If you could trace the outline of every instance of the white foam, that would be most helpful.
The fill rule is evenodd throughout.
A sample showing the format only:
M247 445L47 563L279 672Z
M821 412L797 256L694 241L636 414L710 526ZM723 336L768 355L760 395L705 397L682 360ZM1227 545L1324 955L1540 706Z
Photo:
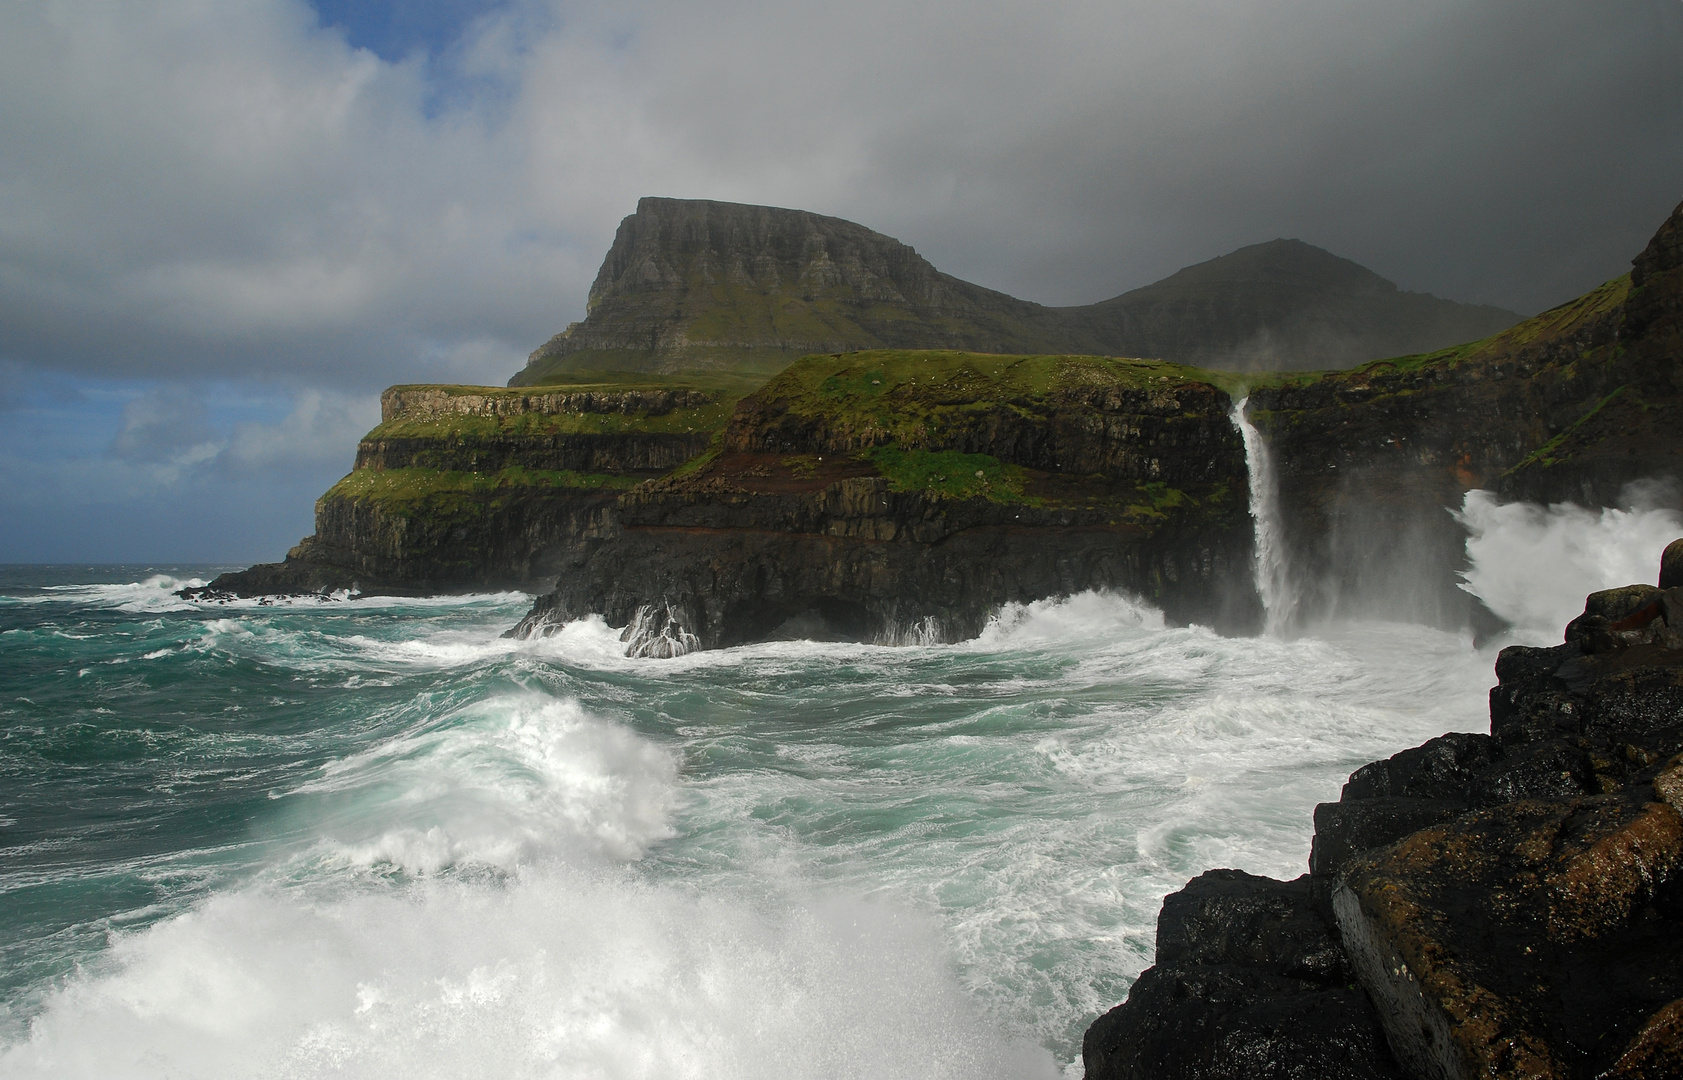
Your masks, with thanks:
M589 877L534 870L506 889L441 882L403 892L323 901L263 890L220 895L189 914L116 941L101 975L83 975L52 997L25 1041L0 1052L0 1071L9 1077L385 1077L544 1076L625 1078L1038 1077L1057 1075L1045 1051L1010 1042L981 1022L948 971L935 928L906 912L882 905L791 896L703 898L679 887L641 884L622 875Z
M505 607L518 604L530 604L532 595L515 591L409 596L352 593L348 590L338 590L324 594L305 594L223 599L207 599L195 601L191 606L212 610L223 608L240 611L247 611L277 608L311 608L325 605L349 611L426 610L484 607Z
M138 582L106 584L81 584L46 586L37 595L6 597L7 601L17 603L71 603L137 613L157 613L192 609L192 605L173 594L179 589L203 586L205 581L197 578L180 579L164 574L154 574Z
M510 870L544 857L634 859L672 833L671 818L678 797L675 754L621 726L590 715L576 702L531 694L493 697L428 721L420 728L328 765L321 776L286 793L292 797L333 794L347 797L300 809L323 838L317 852L353 865L423 874L465 865Z
M1471 566L1463 575L1465 589L1514 626L1516 638L1536 644L1558 644L1565 624L1583 611L1584 597L1590 592L1637 583L1657 582L1660 555L1667 543L1683 534L1683 513L1670 509L1589 509L1571 504L1502 503L1489 491L1469 491L1457 517L1470 532L1466 547Z
M1137 599L1118 592L1089 590L1069 597L1046 599L1027 604L1008 603L991 619L970 648L986 650L1074 642L1104 642L1118 637L1136 638L1147 632L1162 631L1165 618L1160 610Z

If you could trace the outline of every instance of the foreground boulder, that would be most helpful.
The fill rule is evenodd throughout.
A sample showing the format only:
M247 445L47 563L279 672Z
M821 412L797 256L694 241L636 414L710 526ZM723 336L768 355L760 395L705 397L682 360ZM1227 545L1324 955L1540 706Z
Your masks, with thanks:
M1213 870L1166 900L1159 922L1157 965L1143 973L1126 1002L1093 1023L1083 1046L1089 1078L1337 1077L1398 1075L1426 1080L1473 1078L1651 1078L1683 1076L1683 585L1634 586L1591 595L1559 647L1504 649L1497 663L1489 735L1450 733L1353 773L1338 802L1318 806L1310 874L1290 883Z

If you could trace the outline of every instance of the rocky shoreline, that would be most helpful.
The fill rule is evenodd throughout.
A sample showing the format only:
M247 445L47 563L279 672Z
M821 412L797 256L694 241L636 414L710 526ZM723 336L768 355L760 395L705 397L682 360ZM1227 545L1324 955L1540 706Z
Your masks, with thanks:
M1156 963L1141 975L1125 1002L1098 1019L1087 1032L1082 1054L1088 1080L1158 1080L1505 1077L1646 1080L1683 1075L1683 539L1665 551L1659 583L1593 593L1558 647L1503 649L1497 662L1490 735L1449 734L1355 771L1337 802L1317 806L1309 873L1289 883L1222 869L1208 872L1165 899L1159 918Z

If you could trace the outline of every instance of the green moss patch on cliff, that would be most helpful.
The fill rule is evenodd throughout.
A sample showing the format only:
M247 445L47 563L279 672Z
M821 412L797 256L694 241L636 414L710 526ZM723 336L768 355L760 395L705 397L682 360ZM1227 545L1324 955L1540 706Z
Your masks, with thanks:
M1630 292L1629 273L1609 281L1582 296L1537 315L1491 337L1425 353L1378 360L1340 371L1276 374L1253 380L1252 386L1304 386L1323 381L1365 388L1390 376L1420 373L1432 369L1452 370L1470 364L1498 360L1552 340L1570 338L1588 326L1616 313Z
M1565 455L1561 455L1561 447L1608 406L1626 394L1629 389L1628 385L1621 385L1596 403L1582 416L1570 426L1559 433L1504 474L1511 475L1528 468L1549 468L1559 463Z
M989 455L943 451L907 450L892 444L873 448L858 455L871 463L896 491L921 490L941 498L965 499L978 497L1001 503L1040 503L1045 500L1025 498L1024 491L1029 472L1018 466L1008 465Z
M529 497L547 490L566 489L582 491L626 489L637 484L637 478L604 474L588 474L566 471L536 470L515 466L491 474L418 468L390 469L359 469L344 477L324 494L321 499L348 498L374 503L387 513L399 517L423 512L429 516L497 500Z
M708 399L701 405L664 409L536 411L521 410L518 403L532 391L467 386L423 385L393 387L389 392L431 392L451 398L483 399L483 411L414 416L401 414L376 426L365 438L436 438L441 439L543 436L577 434L596 435L691 433L722 430L738 401L755 386L728 379L722 381L688 380L681 384L658 384L645 381L616 383L571 383L540 388L546 394L604 395L610 397L639 392L670 397L672 391L694 391Z

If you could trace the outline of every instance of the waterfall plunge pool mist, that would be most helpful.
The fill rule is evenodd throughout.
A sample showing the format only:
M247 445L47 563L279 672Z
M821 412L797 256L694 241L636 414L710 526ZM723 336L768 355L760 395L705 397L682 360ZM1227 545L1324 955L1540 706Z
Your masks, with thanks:
M1158 612L1122 596L1093 594L1005 609L977 641L907 648L786 642L657 659L627 658L615 627L584 619L541 641L500 639L530 598L514 595L259 606L183 604L170 591L209 571L11 567L0 575L0 1066L5 1076L460 1076L1052 1076L1073 1068L1082 1031L1150 962L1160 897L1213 866L1291 878L1305 868L1314 802L1332 798L1351 769L1448 730L1482 730L1495 645L1477 650L1466 635L1397 623L1333 623L1299 637L1223 638L1197 627L1166 628ZM1593 589L1653 578L1659 545L1683 531L1677 513L1503 506L1477 492L1460 511L1470 534L1467 585L1529 641L1550 641Z

